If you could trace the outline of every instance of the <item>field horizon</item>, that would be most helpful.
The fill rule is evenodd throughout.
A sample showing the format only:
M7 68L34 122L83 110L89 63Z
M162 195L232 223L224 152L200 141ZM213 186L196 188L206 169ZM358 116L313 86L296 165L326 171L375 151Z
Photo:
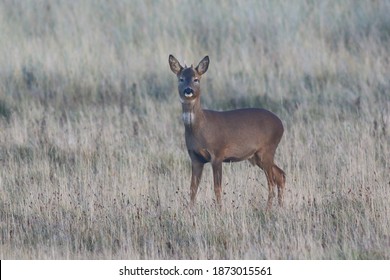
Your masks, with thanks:
M390 259L390 17L390 1L232 1L114 1L15 1L0 0L0 158L0 259ZM203 108L218 110L255 107L267 108L281 118L285 131L274 160L287 173L285 206L280 209L275 201L271 212L266 213L267 186L264 172L246 162L223 165L223 208L219 212L215 206L211 167L205 166L195 209L189 210L190 161L186 151L177 82L168 65L168 54L172 54L183 64L196 64L207 54L210 58L210 67L201 82Z

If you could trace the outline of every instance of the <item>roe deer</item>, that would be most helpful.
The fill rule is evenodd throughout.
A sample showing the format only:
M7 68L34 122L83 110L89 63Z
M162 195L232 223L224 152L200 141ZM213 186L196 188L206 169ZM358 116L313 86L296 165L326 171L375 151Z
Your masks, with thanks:
M255 164L264 170L267 179L269 191L267 205L267 210L271 209L275 184L278 188L278 202L281 207L283 203L283 195L285 184L285 172L274 163L274 154L283 134L284 130L281 120L274 114L264 109L248 108L222 112L202 109L200 101L200 78L207 71L209 64L209 56L204 57L196 67L182 67L179 62L174 56L170 55L169 60L170 69L178 76L178 90L183 112L182 118L185 126L185 141L192 164L192 172L190 190L191 207L194 204L203 169L205 163L211 162L214 181L214 188L217 204L221 207L221 200L222 162L236 162L248 159L253 165Z

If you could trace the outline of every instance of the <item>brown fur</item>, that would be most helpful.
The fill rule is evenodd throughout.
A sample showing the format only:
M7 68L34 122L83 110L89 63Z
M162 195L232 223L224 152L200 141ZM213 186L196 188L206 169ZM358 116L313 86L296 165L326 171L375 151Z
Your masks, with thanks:
M178 76L178 89L183 111L183 119L185 126L185 138L188 151L192 164L191 189L191 204L194 204L203 169L205 163L210 162L213 170L214 188L217 204L221 206L222 178L222 163L248 160L262 169L266 174L269 190L267 209L271 209L275 186L278 186L278 199L279 205L283 205L283 195L285 184L285 172L274 163L274 154L283 134L284 130L281 120L271 112L264 109L251 108L220 112L202 109L200 103L200 78L208 70L209 60L208 55L195 67L182 67L175 57L170 54L169 59L170 68Z

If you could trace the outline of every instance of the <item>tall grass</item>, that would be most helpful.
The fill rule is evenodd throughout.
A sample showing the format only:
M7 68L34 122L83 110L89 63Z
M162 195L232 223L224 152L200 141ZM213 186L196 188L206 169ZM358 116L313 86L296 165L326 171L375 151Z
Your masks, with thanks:
M0 190L0 259L242 259L390 259L390 162L390 59L390 1L114 1L15 1L1 0L0 5ZM210 55L211 65L202 82L203 106L220 110L251 106L268 108L280 116L285 126L285 134L276 155L276 161L287 173L286 206L265 214L266 181L263 173L246 162L224 166L223 211L215 209L211 172L205 169L195 211L188 210L190 163L185 148L175 76L169 71L168 58L170 52L188 65L197 62L206 54Z

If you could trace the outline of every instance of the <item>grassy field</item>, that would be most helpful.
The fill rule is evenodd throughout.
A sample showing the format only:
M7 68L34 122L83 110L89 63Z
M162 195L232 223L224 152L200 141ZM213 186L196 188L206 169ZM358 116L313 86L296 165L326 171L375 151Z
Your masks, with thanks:
M343 1L98 1L0 0L0 259L390 259L390 1L347 0ZM190 161L186 151L176 81L168 66L169 53L188 65L198 63L207 53L212 63L202 81L203 107L219 110L247 107L264 107L274 112L283 120L285 132L275 158L276 162L287 174L285 208L275 206L269 214L265 210L268 190L263 172L246 162L223 165L223 208L220 212L215 206L210 165L206 167L194 212L189 211Z

